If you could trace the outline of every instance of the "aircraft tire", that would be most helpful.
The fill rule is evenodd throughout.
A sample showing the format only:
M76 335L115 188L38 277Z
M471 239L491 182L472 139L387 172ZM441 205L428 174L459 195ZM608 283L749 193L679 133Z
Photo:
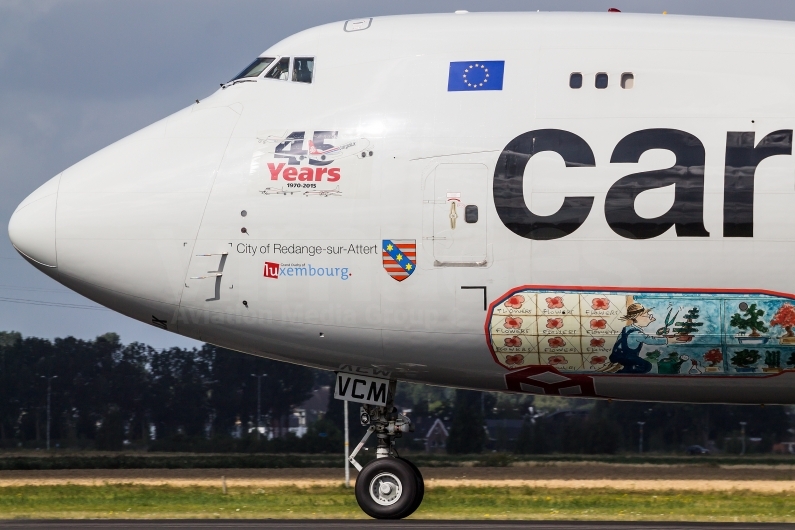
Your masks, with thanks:
M357 502L362 510L368 515L377 519L400 519L407 516L415 510L417 506L418 482L417 475L411 466L401 459L388 457L374 460L367 464L358 475L355 486L355 493Z
M417 480L417 493L413 507L402 517L406 517L410 515L419 508L423 500L425 490L424 479L420 471L416 465L410 461L399 456L398 459L404 462L411 467Z

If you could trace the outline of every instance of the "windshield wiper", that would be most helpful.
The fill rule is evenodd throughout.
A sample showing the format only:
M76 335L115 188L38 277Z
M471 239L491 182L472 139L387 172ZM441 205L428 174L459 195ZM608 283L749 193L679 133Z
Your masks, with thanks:
M255 82L258 80L256 79L249 79L244 78L240 79L236 79L226 83L221 83L220 86L224 89L230 86L232 86L238 83L247 82Z

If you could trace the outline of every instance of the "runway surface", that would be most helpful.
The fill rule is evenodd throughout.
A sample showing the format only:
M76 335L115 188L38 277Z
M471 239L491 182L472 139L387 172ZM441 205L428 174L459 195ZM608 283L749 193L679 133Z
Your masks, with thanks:
M129 520L97 521L76 520L72 521L39 521L30 520L0 522L0 529L27 530L37 529L56 530L75 530L79 528L86 528L90 530L122 530L193 529L207 530L214 529L234 530L279 529L293 529L332 530L351 528L358 530L380 530L386 528L426 529L503 530L628 530L638 528L646 530L780 530L794 530L795 525L779 523L766 524L744 523L616 522L575 522L557 521L553 522L493 521L411 521L281 520L253 521L221 520L208 521L204 520L151 520L147 521Z

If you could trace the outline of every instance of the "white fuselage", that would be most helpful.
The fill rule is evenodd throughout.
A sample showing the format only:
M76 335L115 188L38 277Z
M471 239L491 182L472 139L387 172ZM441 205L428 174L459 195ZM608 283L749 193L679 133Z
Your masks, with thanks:
M81 161L49 181L21 204L8 228L14 245L40 269L68 287L116 311L189 337L254 354L330 369L368 370L405 380L472 388L632 399L795 403L785 307L794 296L795 162L790 154L795 117L795 24L661 15L513 13L379 17L358 28L342 22L307 30L274 45L262 57L315 57L312 83L265 78L233 84ZM502 90L447 90L452 62L505 61ZM653 338L629 344L639 364L610 361L634 303L652 309L656 322L637 331ZM384 247L387 240L411 254L417 269L404 275ZM765 331L753 328L742 308L758 304ZM702 327L678 325L696 305ZM582 73L582 88L569 88L572 73ZM607 89L594 87L600 73L608 74ZM661 336L674 346L653 346ZM657 330L676 314L668 330Z

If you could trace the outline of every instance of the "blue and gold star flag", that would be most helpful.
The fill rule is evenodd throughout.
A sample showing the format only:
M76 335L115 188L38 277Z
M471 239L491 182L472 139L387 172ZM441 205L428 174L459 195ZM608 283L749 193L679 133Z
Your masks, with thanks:
M416 266L416 240L393 240L382 240L382 255L383 267L391 277L397 281L402 281L409 277L414 271Z
M451 62L449 68L448 87L448 91L477 91L502 90L503 86L503 80L505 61L466 61L464 62Z

